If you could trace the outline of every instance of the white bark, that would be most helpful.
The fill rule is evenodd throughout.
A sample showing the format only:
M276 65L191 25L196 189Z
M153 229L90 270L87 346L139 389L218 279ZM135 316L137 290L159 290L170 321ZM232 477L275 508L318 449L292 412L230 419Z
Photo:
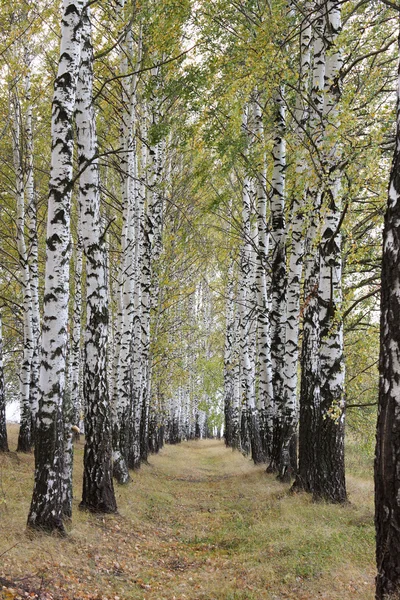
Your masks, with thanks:
M299 436L299 461L296 485L308 491L314 490L316 449L315 438L317 434L318 418L320 407L320 363L319 358L320 336L319 311L318 303L319 263L318 235L320 231L321 190L318 180L309 183L308 193L311 200L311 208L308 220L308 226L305 244L304 282L303 335L301 357L300 417ZM311 106L309 120L313 147L320 149L323 137L324 125L323 118L325 74L326 66L325 31L325 23L322 2L315 2L316 11L311 13L313 21L313 56L312 79L310 97Z
M130 444L129 433L131 414L131 348L134 306L133 301L135 272L134 267L135 256L134 249L135 245L134 234L135 197L136 165L136 143L134 137L133 127L134 121L135 93L133 77L127 77L124 84L123 101L123 116L122 143L124 151L124 157L121 165L124 214L122 248L122 274L121 278L122 290L122 321L118 389L119 397L118 408L120 431L120 450L125 461L128 461ZM122 50L122 73L128 73L129 69L128 59L133 53L133 40L131 28L128 29Z
M242 193L242 245L240 261L240 278L239 291L240 313L240 328L241 332L240 341L242 380L241 379L243 403L248 409L255 410L255 391L254 370L251 361L251 357L249 345L250 339L251 324L254 317L253 312L253 304L251 294L252 262L251 233L251 208L253 189L251 178L246 174L244 178ZM249 125L249 120L248 116L249 108L247 105L244 112L242 128L246 131Z
M272 242L271 247L271 309L270 313L271 325L271 351L273 375L273 384L275 411L273 439L271 461L269 469L273 471L277 469L280 458L283 418L283 365L285 346L285 311L287 282L286 257L285 191L286 177L286 143L285 139L286 111L284 100L284 91L281 87L275 98L276 109L275 136L272 154L273 162L271 201Z
M261 412L263 444L265 453L270 454L273 429L274 402L272 372L269 303L267 281L267 276L269 245L269 235L267 217L266 164L266 158L263 152L257 174L256 182L256 204L258 237L256 242L257 246L256 261L256 282L257 308L257 338L259 381L258 389ZM264 131L261 108L257 97L254 106L255 130L257 142L263 147L264 141Z
M138 182L136 141L134 134L137 76L131 76L123 78L121 144L123 151L121 158L121 179L123 206L123 226L121 243L122 257L119 277L120 289L118 302L121 309L118 317L116 338L114 364L119 367L115 377L113 405L114 424L113 447L115 471L115 475L120 482L124 483L127 463L131 461L130 456L133 444L131 423L132 415L132 339L135 310L135 288L136 260L135 249L137 245L136 233ZM121 47L120 57L122 74L127 74L131 69L129 62L133 55L133 34L129 25ZM137 65L134 70L138 70L141 58L139 46ZM125 7L123 2L121 8Z
M31 445L31 422L32 416L30 402L30 391L31 369L34 352L34 337L32 317L32 297L28 257L25 238L25 190L23 156L21 142L21 108L18 96L18 92L15 87L11 93L13 158L16 182L16 195L17 211L16 224L17 232L16 239L23 291L23 354L20 375L20 429L18 441L18 451L29 452Z
M0 452L7 452L8 450L7 428L6 425L6 405L5 382L4 378L3 355L3 346L2 323L1 313L0 316Z
M234 267L234 260L231 258L228 273L227 296L226 309L226 326L224 356L224 402L225 424L225 443L229 446L234 447L232 418L234 397L234 363L233 359L234 355L233 351L234 347L235 303Z
M344 475L344 426L345 410L344 381L345 373L343 349L343 322L340 316L342 300L342 267L340 226L342 217L341 192L340 147L338 141L328 141L323 147L325 184L323 201L325 212L320 245L319 310L321 333L320 358L321 382L321 405L316 483L315 495L339 502L344 502L346 498ZM328 133L333 126L336 131L339 123L339 103L341 94L339 77L342 64L341 50L337 45L337 38L341 29L341 18L340 7L337 1L327 1L327 17L326 35L328 53L326 64L324 118L326 122L327 140L333 139Z
M300 149L296 167L296 186L292 202L291 237L291 248L288 272L285 327L285 354L283 372L283 406L284 416L281 459L279 469L281 479L290 479L297 465L291 465L290 444L296 431L299 415L297 396L297 380L299 353L300 293L300 289L302 277L305 240L304 222L305 218L307 193L305 186L304 175L307 170L304 153ZM308 94L308 86L310 71L311 49L311 26L308 18L301 26L300 43L300 62L299 77L295 116L297 138L302 146L305 140L305 129L307 125L308 108L304 103L305 99Z
M79 186L80 222L83 246L86 258L86 324L84 348L84 394L85 416L85 444L82 506L92 511L109 513L117 510L113 487L112 467L111 410L109 399L107 375L108 309L108 287L105 250L106 244L105 233L100 210L100 185L96 123L93 102L93 52L91 40L90 8L85 8L82 17L82 37L81 60L76 97L76 120L78 155L78 162L80 170Z
M82 309L82 270L83 250L81 233L79 231L75 252L74 295L72 322L72 332L70 346L70 385L71 401L73 413L73 420L72 424L79 427L80 418L82 407L80 381L81 353L81 331Z
M37 219L37 200L34 185L34 170L33 155L34 151L33 140L32 115L33 109L31 99L31 83L30 79L31 65L31 57L28 48L25 48L25 54L24 58L27 71L25 82L25 99L26 103L25 128L26 159L25 164L25 186L27 205L26 213L28 232L28 258L32 303L32 319L33 353L31 365L30 386L30 403L32 418L32 433L34 438L39 405L39 391L38 387L39 381L40 357L39 351L40 337L39 281L38 264L38 242Z
M66 355L68 323L70 232L70 211L73 156L73 118L76 88L80 58L81 16L84 3L80 0L64 0L61 27L61 41L60 56L52 106L52 143L47 230L45 283L40 376L39 384L41 397L35 455L35 484L28 521L30 527L64 531L61 518L62 503L61 480L63 453L63 428L62 407L66 376Z

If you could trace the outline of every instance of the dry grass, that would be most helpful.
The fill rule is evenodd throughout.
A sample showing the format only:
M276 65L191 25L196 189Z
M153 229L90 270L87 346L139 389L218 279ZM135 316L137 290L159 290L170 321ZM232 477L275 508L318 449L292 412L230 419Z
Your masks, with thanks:
M131 485L116 488L119 510L116 516L99 517L78 510L82 469L83 444L78 444L76 454L74 515L67 540L37 534L32 540L24 531L32 487L33 457L13 453L0 457L0 575L22 589L35 592L41 598L70 599L76 598L170 600L186 599L235 600L282 599L373 600L374 554L373 508L372 480L358 475L349 477L350 504L343 507L312 503L307 495L290 496L287 489L239 454L226 449L221 441L201 441L166 447L159 455L151 458L151 465L134 474ZM10 427L11 448L16 446L16 428ZM16 596L3 588L3 597L11 598Z

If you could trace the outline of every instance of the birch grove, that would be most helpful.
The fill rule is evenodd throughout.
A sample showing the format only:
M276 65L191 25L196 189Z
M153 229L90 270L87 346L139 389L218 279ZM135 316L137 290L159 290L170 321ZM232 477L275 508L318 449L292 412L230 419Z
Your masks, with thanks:
M131 485L121 495L134 493L140 467L147 473L156 453L169 444L224 437L225 446L258 466L261 481L274 479L326 502L347 505L345 448L371 452L376 404L379 395L375 472L376 489L377 593L379 600L398 592L397 539L396 419L398 262L396 205L398 196L399 113L394 138L394 100L398 57L398 9L389 1L302 0L285 5L277 0L235 2L120 0L112 11L103 3L84 4L81 0L63 0L62 13L40 1L36 8L4 6L0 103L5 126L1 128L0 277L0 451L15 448L6 426L6 404L19 404L18 452L35 454L35 480L27 527L66 535L78 497L74 485L83 453L80 507L95 513L117 513L115 483ZM378 391L378 322L380 283L382 280ZM380 236L385 209L382 266Z

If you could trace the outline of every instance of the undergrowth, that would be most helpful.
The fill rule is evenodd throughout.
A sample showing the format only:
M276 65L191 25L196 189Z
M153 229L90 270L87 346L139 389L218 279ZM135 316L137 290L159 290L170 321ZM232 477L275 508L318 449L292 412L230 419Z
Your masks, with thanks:
M101 517L78 510L81 489L83 442L77 444L75 454L73 521L67 525L69 535L65 540L43 535L26 535L25 526L33 484L33 455L0 454L0 572L3 598L34 597L43 599L154 600L222 600L285 599L372 600L374 572L373 488L371 472L371 457L358 455L355 443L351 442L348 451L348 483L350 503L345 506L314 503L307 494L292 495L288 487L279 483L260 466L256 467L240 454L226 449L222 442L207 440L166 447L136 474L129 485L116 488L119 511L118 515ZM15 450L17 429L14 425L10 429L10 447Z

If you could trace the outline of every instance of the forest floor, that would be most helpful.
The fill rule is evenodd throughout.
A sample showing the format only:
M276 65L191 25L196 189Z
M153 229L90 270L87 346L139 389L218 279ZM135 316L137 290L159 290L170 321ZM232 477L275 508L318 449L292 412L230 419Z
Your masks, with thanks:
M78 510L82 473L83 441L76 445L74 483L74 512L66 540L41 534L27 535L25 528L33 481L33 455L0 454L0 598L11 600L16 598L116 600L140 599L145 600L260 600L315 599L338 600L356 599L374 600L374 570L373 490L370 460L363 459L351 445L348 452L348 485L350 504L343 506L315 503L305 494L291 495L288 487L277 482L272 475L266 475L264 466L256 467L239 453L230 451L221 441L205 440L166 447L136 474L129 485L116 488L119 513L112 516L97 516ZM16 448L17 426L10 426L10 446Z

